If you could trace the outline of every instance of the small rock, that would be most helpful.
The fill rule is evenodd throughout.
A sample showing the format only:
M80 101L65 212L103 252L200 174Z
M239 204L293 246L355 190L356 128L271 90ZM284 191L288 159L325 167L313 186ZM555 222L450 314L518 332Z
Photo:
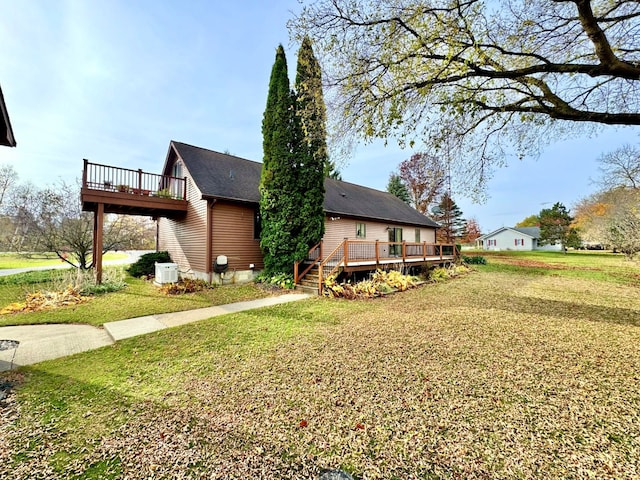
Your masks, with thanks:
M352 476L348 473L341 470L322 470L320 475L319 480L354 480Z

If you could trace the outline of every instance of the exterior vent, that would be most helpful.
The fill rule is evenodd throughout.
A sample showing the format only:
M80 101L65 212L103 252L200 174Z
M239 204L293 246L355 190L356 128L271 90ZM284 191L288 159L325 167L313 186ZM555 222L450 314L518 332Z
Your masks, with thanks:
M174 283L178 282L178 265L175 263L155 263L155 283L159 284Z

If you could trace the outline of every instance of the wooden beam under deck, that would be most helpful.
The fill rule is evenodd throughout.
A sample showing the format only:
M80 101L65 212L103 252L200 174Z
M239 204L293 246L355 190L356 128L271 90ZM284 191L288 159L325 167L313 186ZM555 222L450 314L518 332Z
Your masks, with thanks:
M83 188L81 192L82 207L84 211L97 211L99 204L104 205L104 213L109 213L150 216L159 217L169 217L173 218L183 216L187 212L188 202L184 200L130 193L116 192Z
M366 271L378 268L383 268L387 266L393 266L397 265L408 266L418 266L422 265L427 266L452 263L456 260L454 256L437 256L422 258L407 258L403 260L402 258L387 259L381 260L349 261L347 266L340 265L340 268L345 272L362 271Z

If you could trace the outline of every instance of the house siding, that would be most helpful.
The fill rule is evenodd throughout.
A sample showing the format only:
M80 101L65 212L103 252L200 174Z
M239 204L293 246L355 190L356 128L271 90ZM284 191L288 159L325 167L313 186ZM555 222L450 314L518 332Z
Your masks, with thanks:
M323 238L324 245L323 246L324 254L328 255L347 238L351 240L360 240L388 242L389 236L388 227L403 228L403 240L410 242L415 242L415 231L418 227L411 225L384 223L343 217L339 218L327 216L325 219L325 234ZM435 243L436 232L435 228L423 228L420 228L420 242ZM366 226L366 238L356 238L356 223L364 223Z
M480 246L483 250L492 251L510 250L513 251L527 251L538 250L557 251L561 250L561 245L551 245L539 246L536 239L530 236L514 230L508 229L504 229L488 236L484 237ZM518 244L515 243L518 239Z
M531 237L515 231L509 230L504 230L483 240L483 250L493 250L497 251L502 250L531 251L533 248L533 240ZM518 240L520 244L516 245L516 240Z
M219 201L212 208L212 247L213 259L220 255L226 255L228 260L229 270L237 270L241 271L250 269L250 264L254 264L254 268L258 270L264 268L263 257L258 240L254 238L254 207Z
M206 247L207 201L203 199L201 193L190 176L186 171L187 181L187 192L188 208L186 216L182 219L159 218L158 223L158 249L162 251L168 251L173 261L179 265L180 272L184 274L201 274L207 271L206 266Z

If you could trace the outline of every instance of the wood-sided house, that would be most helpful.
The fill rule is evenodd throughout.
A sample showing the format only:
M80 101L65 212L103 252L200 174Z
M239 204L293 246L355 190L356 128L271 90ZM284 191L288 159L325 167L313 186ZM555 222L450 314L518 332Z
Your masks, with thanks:
M158 249L168 251L182 273L209 280L220 280L212 269L217 256L227 256L228 269L223 279L231 281L249 280L263 268L263 258L259 243L260 224L259 215L259 184L263 164L179 142L171 141L162 175L186 179L187 212L184 216L158 219ZM320 251L310 257L314 259L327 259L338 250L344 258L342 267L374 269L383 263L443 260L443 252L435 243L437 224L391 194L354 184L327 178L325 182L325 233Z

